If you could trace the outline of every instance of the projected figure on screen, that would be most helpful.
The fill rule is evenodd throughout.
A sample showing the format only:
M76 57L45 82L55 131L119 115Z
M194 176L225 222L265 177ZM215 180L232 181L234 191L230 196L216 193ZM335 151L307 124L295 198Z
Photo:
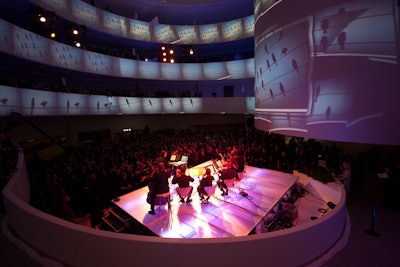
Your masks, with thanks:
M171 99L169 99L169 104L170 102L171 107L173 107L173 103Z
M345 49L346 33L347 32L341 32L338 37L338 44L340 45L340 49L343 50Z
M319 96L320 92L320 85L318 85L315 92L315 101L313 102L317 102L317 100Z
M283 38L284 32L285 31L280 31L279 35L278 40L281 40Z
M193 101L190 97L190 102L193 107Z
M326 110L326 120L330 120L329 119L331 112L331 108L329 105Z
M1 103L5 105L8 101L8 98L2 98L0 101Z
M327 32L328 27L329 29L329 21L328 19L324 19L323 21L322 19L321 26L322 30L323 28L323 33L326 34Z
M39 104L43 107L46 107L47 103L47 101L44 101Z
M292 65L294 70L298 73L299 73L299 67L297 61L294 59L292 59Z
M280 90L283 95L285 96L285 89L282 83L280 81L279 86Z
M272 53L272 57L273 63L275 63L277 66L277 61L274 53Z
M152 103L150 99L148 100L150 105L151 107L152 105Z
M328 40L327 36L322 36L320 43L322 47L322 51L325 52L327 52L327 50L329 43L328 45Z
M270 63L268 59L266 60L267 66L270 72Z
M81 103L77 102L73 105L77 108L78 108L80 104Z
M287 113L287 120L289 124L289 127L292 127L290 117L290 113Z
M31 102L31 113L29 114L33 115L33 111L35 107L35 99L36 98L32 97Z
M130 108L130 104L128 99L126 97L126 102L128 106L128 108Z
M265 92L265 90L264 79L263 81L262 79L262 87Z
M70 103L70 102L68 99L66 105L67 109L67 113L69 113Z
M265 53L269 54L269 52L267 46L268 45L264 45L264 49Z
M274 101L274 94L272 90L273 89L269 89L270 93L270 95L273 101Z
M97 101L97 113L99 113L100 107L99 101Z
M281 52L282 54L281 53L282 56L286 55L287 51L288 51L287 47L284 47Z

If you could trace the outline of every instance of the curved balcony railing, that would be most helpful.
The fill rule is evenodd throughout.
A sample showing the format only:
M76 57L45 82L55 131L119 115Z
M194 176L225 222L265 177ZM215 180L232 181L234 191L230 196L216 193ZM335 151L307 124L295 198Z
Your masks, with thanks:
M55 13L59 16L74 22L106 33L136 40L168 44L202 44L219 43L237 40L252 37L254 30L254 15L249 16L230 21L212 24L196 25L178 25L156 24L124 17L98 8L80 0L30 0L35 4Z

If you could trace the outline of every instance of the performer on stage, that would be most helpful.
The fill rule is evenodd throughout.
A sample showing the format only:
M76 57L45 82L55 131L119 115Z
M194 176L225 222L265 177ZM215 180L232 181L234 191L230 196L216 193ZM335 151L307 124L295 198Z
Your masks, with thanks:
M245 159L243 151L240 149L238 149L231 159L233 168L236 170L237 174L236 176L239 181L243 178L243 174L245 167Z
M200 199L202 202L203 203L208 203L208 199L205 199L204 195L208 193L203 189L207 186L212 186L212 183L214 178L211 174L211 170L208 168L206 168L206 172L203 176L200 181L200 183L197 189L198 193L199 193Z
M233 179L237 177L237 173L236 171L233 167L231 162L227 162L227 166L221 170L220 169L220 174L219 179L217 182L218 186L223 193L222 192L222 196L227 195L228 195L228 188L224 181L225 180Z
M149 199L151 207L149 214L154 215L155 213L154 211L155 201L157 194L163 194L169 192L169 184L168 180L171 175L171 173L165 168L165 164L163 162L159 162L157 166L157 169L152 178L151 183L150 181L149 186L150 191L149 193L150 199Z
M193 188L194 187L190 186L190 182L194 182L194 178L190 176L186 175L186 167L185 165L181 165L176 171L176 173L174 177L173 176L172 184L178 184L179 188L184 188L189 187L191 188L189 193L186 199L186 203L188 203L192 201L191 196L193 189ZM185 202L185 198L179 194L178 190L177 192L180 198L180 202L184 203Z

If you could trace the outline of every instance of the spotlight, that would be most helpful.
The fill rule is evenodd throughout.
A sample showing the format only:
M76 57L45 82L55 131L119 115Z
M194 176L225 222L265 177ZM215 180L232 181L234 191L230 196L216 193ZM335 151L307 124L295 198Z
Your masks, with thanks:
M170 49L169 52L171 55L174 54L174 50L172 49Z
M190 55L193 55L194 53L193 49L190 49L189 52Z
M170 58L170 63L174 63L175 62L173 58L171 60Z
M50 35L51 38L55 38L56 37L56 33L55 32L51 32Z
M38 14L39 20L40 22L45 23L46 21L46 17L41 14Z
M163 58L163 62L166 62L168 60L165 58Z
M162 50L164 51L166 48L165 46L162 46L161 49Z
M80 46L81 48L81 43L79 42L75 42L75 46L79 48Z
M74 35L78 35L79 32L78 31L75 27L72 31L72 32Z

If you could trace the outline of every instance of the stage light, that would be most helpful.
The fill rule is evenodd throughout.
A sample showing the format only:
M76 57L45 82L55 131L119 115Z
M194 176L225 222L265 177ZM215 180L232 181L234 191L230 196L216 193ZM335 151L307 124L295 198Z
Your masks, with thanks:
M163 58L163 62L166 62L168 60L165 58Z
M80 46L81 48L81 43L79 42L75 42L75 46L79 48Z
M50 35L51 38L55 38L56 37L56 33L55 32L51 32Z
M38 14L39 20L40 22L45 23L46 22L46 18L41 14Z
M162 50L164 51L166 48L165 46L162 46L161 49Z
M194 53L193 49L190 49L189 51L190 55L193 55Z
M174 54L174 50L172 49L170 49L169 52L170 54Z
M163 54L164 58L166 56L166 52L163 52L162 56Z
M173 58L171 60L170 58L170 63L174 63L175 62Z

